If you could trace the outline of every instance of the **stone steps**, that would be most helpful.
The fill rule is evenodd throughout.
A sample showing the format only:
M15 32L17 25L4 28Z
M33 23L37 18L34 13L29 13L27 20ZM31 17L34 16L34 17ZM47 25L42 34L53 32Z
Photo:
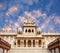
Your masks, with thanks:
M47 49L43 48L33 48L27 47L29 48L11 48L8 53L49 53L51 52Z

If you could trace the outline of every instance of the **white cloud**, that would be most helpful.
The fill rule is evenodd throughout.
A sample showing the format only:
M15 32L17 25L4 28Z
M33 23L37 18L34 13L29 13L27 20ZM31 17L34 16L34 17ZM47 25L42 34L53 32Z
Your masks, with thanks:
M51 6L52 6L54 1L53 0L49 0L51 1L46 5L46 10L49 12L51 8Z
M30 5L33 5L33 3L37 3L36 4L40 1L38 0L21 0L22 3Z
M60 17L59 16L55 16L54 20L55 22L55 24L60 24Z
M13 29L11 27L7 26L3 27L2 30L6 32L9 32Z
M19 23L17 22L14 23L15 28L19 27Z
M14 6L10 7L6 13L6 15L9 15L18 11L18 7L17 6Z
M22 21L21 22L23 23L28 21L27 20L25 17L21 16L18 17L18 22Z
M0 4L0 9L3 9L4 5L2 4Z
M44 17L45 18L46 17L46 13L43 13L39 10L34 10L33 13L35 17Z
M46 18L47 14L46 16L46 13L43 13L39 10L34 10L31 12L25 11L24 14L25 12L25 16L30 17L33 19L37 18L37 17L41 18L40 17Z
M28 11L24 12L26 17L28 18L29 17L33 19L35 19L34 15L32 15L32 12L26 12Z
M41 29L43 29L47 27L48 26L50 25L48 25L51 20L51 18L45 19L45 21L42 25L41 23Z

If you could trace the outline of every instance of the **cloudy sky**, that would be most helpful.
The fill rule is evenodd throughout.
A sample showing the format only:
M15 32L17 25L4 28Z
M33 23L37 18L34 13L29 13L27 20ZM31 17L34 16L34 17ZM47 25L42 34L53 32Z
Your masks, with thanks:
M19 28L23 26L24 21L26 21L28 16L30 16L33 22L35 22L37 26L37 28L41 28L41 31L44 32L60 32L60 0L0 0L0 31L6 31L6 30L10 32L13 31L13 32L17 30Z

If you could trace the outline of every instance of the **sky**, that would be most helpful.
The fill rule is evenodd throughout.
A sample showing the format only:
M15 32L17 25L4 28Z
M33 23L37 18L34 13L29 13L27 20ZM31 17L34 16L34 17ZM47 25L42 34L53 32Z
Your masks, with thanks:
M2 32L6 31L10 32L14 32L18 30L18 28L21 28L22 27L24 22L26 22L28 17L31 16L29 17L33 20L32 21L36 23L37 28L40 28L42 32L48 32L46 33L50 32L53 33L51 32L56 32L60 33L60 0L0 0L0 31Z

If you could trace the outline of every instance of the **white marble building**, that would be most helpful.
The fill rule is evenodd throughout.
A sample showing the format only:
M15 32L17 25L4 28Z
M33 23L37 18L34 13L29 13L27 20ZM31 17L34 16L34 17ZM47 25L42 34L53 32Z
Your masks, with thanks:
M28 22L24 22L24 24L22 28L19 28L17 32L0 32L0 37L5 40L11 44L11 48L9 52L10 53L18 53L16 52L21 53L32 53L30 52L34 53L32 52L39 53L50 53L48 49L48 44L57 38L60 37L60 33L42 33L40 28L37 28L35 23L34 23L30 20L26 21Z

